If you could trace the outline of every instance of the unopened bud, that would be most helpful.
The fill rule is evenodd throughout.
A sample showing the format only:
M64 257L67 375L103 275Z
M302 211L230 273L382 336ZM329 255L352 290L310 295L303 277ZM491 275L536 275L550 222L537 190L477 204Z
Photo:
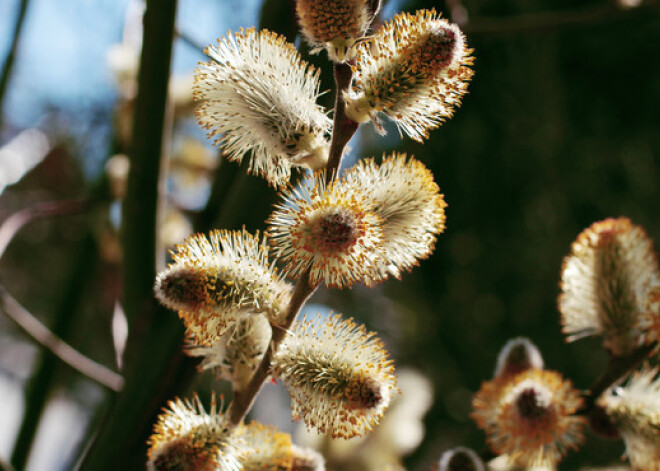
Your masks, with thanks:
M445 452L442 456L434 471L485 471L485 467L483 462L479 456L471 449L463 447L457 447Z
M512 376L529 369L543 369L544 363L540 352L536 346L528 338L522 337L518 337L508 341L501 350L498 356L494 377Z
M327 47L329 58L336 62L343 62L351 59L354 55L356 42L364 36L375 14L374 8L379 8L371 0L296 0L296 10L302 31L306 39L317 51Z

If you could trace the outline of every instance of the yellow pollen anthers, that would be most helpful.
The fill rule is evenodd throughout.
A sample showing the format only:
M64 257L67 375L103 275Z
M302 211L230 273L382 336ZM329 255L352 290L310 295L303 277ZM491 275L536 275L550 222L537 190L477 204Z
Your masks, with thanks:
M340 179L326 185L324 172L320 172L283 196L285 200L278 205L269 219L268 236L276 257L285 263L285 272L295 279L305 270L310 268L310 279L312 283L324 282L326 286L344 288L362 281L369 283L373 278L377 257L381 256L383 237L380 218L373 212L373 204L366 194L366 189L353 182Z
M206 413L198 397L195 395L192 401L177 399L169 402L168 407L158 418L153 433L148 442L149 446L148 455L149 461L147 466L150 471L176 471L180 470L195 471L239 471L243 469L239 462L244 451L240 438L230 431L226 419L219 411L213 395L210 412Z
M446 119L451 117L455 108L459 106L473 72L470 66L474 63L462 32L457 26L439 17L434 10L422 10L413 15L403 12L388 22L368 40L359 45L355 68L355 79L351 90L345 97L347 106L346 113L353 120L360 123L372 120L380 131L384 131L379 119L381 113L395 122L401 131L420 142L427 137L429 130L436 128Z
M314 52L327 47L329 58L337 63L352 59L355 53L354 46L358 39L362 38L367 30L375 13L369 10L371 1L367 0L297 0L296 9L302 32L308 42L315 47Z
M527 338L523 337L518 337L510 340L505 344L498 355L494 377L507 377L514 376L529 369L543 369L544 363L541 353L533 342Z
M652 241L641 227L634 225L626 218L610 218L593 224L581 233L571 247L571 252L564 260L561 276L561 293L558 300L562 326L569 342L590 335L602 335L604 347L614 355L624 355L643 345L660 339L660 272Z
M401 272L410 270L433 252L437 235L445 230L445 210L446 204L430 170L419 161L402 153L394 153L384 157L380 166L372 159L365 159L346 171L343 178L356 186L368 188L367 196L371 201L375 213L381 218L384 237L382 256L376 259L377 268L373 276L372 283L380 282L391 275L400 278Z
M349 438L363 435L379 422L396 388L393 364L384 348L382 341L351 320L344 320L338 315L323 317L319 315L314 319L302 321L294 325L293 331L285 340L275 356L273 364L273 375L284 382L289 390L292 400L292 413L294 420L302 419L309 428L314 428L333 437Z
M500 376L488 382L484 382L480 391L475 394L473 401L474 411L472 415L479 427L485 430L489 444L496 454L506 454L511 461L521 466L554 466L569 449L577 449L583 440L582 429L585 419L574 414L584 405L579 392L557 372L537 369L528 369L519 374Z
M157 276L154 291L160 302L170 308L178 311L186 326L188 336L194 345L212 345L243 315L263 313L272 324L280 324L282 315L290 299L292 287L282 279L274 265L268 261L268 245L258 234L252 235L243 229L242 231L212 231L208 237L202 234L193 235L181 244L177 245L172 255L174 262Z

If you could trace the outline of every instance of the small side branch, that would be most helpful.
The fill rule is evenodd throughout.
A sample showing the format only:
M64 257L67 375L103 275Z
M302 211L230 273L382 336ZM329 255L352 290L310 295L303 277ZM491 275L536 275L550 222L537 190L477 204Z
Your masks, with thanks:
M49 350L61 360L85 376L114 391L121 391L124 381L122 376L100 364L92 360L76 350L54 334L8 293L4 287L0 286L0 296L4 312L30 336L38 343Z
M38 218L62 215L81 213L89 208L89 202L84 200L66 200L62 201L54 201L38 203L31 207L17 212L8 217L0 226L0 259L10 243L18 232L28 223Z
M593 408L600 395L622 377L638 367L657 347L656 343L640 347L629 354L625 356L615 357L611 357L607 367L603 373L594 383L589 389L585 397L585 406L586 412L590 412Z

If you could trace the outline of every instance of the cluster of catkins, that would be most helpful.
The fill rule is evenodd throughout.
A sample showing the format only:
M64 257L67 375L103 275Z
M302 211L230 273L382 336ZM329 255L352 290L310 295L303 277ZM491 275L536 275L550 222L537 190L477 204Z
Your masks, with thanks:
M293 419L301 419L309 427L338 439L364 435L378 423L397 388L393 365L379 337L340 314L295 321L299 308L319 284L340 289L359 283L371 286L393 276L398 278L432 253L437 235L444 230L446 204L430 171L416 159L397 153L378 159L365 159L341 174L328 156L343 154L347 130L371 121L382 134L384 118L394 123L401 132L420 142L458 108L472 74L472 60L462 32L433 11L401 14L374 30L372 24L380 6L374 0L297 0L296 9L303 35L315 50L325 50L335 65L351 72L350 84L338 90L333 121L319 104L319 72L302 60L294 46L272 31L249 29L225 36L205 51L211 60L197 69L193 90L199 122L230 162L249 158L249 172L260 175L282 192L282 199L270 217L266 234L220 230L192 236L174 248L172 264L156 278L155 293L162 304L178 312L187 330L187 353L202 358L201 369L210 369L233 384L234 399L225 413L214 401L208 413L196 397L191 401L175 399L158 419L150 441L149 466L155 470L324 470L322 456L291 444L290 436L265 425L242 423L246 410L238 412L237 395L249 404L267 376L283 381L291 394ZM295 186L290 183L292 168L303 169L308 175Z
M473 418L485 434L495 459L488 464L488 470L555 470L560 459L571 449L578 449L584 440L583 428L588 422L594 431L607 438L623 438L630 467L600 468L641 471L660 471L660 371L657 366L657 354L660 337L660 271L652 242L643 229L624 217L596 222L578 236L563 264L558 303L563 331L568 342L592 335L602 335L604 348L610 356L610 366L603 376L607 382L596 382L591 390L579 391L557 372L545 369L542 357L536 346L526 338L511 339L503 348L499 356L493 379L484 383L473 399ZM448 467L440 469L486 470L486 465L472 450L457 447L442 458L448 463L452 460L462 467ZM626 379L627 374L645 360L645 365Z

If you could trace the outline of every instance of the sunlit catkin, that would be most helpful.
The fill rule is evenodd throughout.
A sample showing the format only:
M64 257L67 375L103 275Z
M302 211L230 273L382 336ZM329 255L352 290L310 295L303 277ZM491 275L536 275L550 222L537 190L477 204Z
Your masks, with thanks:
M660 314L660 273L652 242L641 227L634 225L626 217L596 222L581 233L571 247L571 253L565 258L561 275L561 293L558 300L558 306L561 313L561 324L569 342L590 335L602 335L604 347L615 355L623 355L648 342L658 338L657 321Z
M459 106L473 72L470 66L473 60L467 47L463 34L458 27L439 17L434 10L420 10L415 14L401 13L385 24L368 40L360 44L356 60L354 84L346 97L346 113L353 120L360 123L371 120L384 132L378 115L383 114L395 122L399 129L412 138L420 142L428 136L428 132L452 116L455 108Z
M353 181L338 180L326 185L324 173L317 173L314 177L306 180L297 188L292 189L283 196L283 200L269 218L268 237L275 256L285 264L283 271L294 280L305 270L310 270L310 279L312 283L324 282L326 286L344 288L363 281L367 283L372 280L377 258L382 256L383 233L379 216L374 212L373 203L364 187Z
M242 470L240 458L244 452L242 443L230 430L224 416L218 412L214 396L209 413L207 414L196 395L192 401L177 399L170 401L166 410L158 416L153 433L148 442L149 446L148 455L149 461L147 466L150 471L210 471L238 471Z
M246 155L250 156L249 171L263 176L271 185L280 186L289 181L292 166L300 166L315 169L324 167L327 160L328 143L326 138L331 122L316 101L319 91L319 72L302 60L296 49L281 36L266 30L247 29L220 39L217 45L208 47L205 52L212 60L199 66L195 74L194 97L199 103L197 114L198 120L229 160L241 161Z
M635 373L625 386L611 389L602 397L600 404L604 407L609 418L616 426L626 445L626 452L635 471L660 471L660 374L657 368L653 369L647 367L640 371Z
M290 298L291 286L282 280L273 264L268 261L268 248L265 241L258 234L252 235L245 231L225 231L215 230L207 237L202 234L193 235L177 246L172 255L174 260L169 267L158 275L155 285L155 293L160 302L170 308L178 311L194 344L201 345L210 345L243 315L254 313L264 313L272 324L278 324Z
M473 398L473 416L479 427L486 431L488 443L497 455L505 454L517 465L526 467L555 465L569 449L576 449L583 441L582 427L585 419L575 414L583 405L582 398L577 390L557 372L537 369L529 369L515 376L499 377L483 384L481 389Z
M364 435L378 423L390 401L396 383L393 364L384 348L382 341L351 320L344 320L338 315L323 317L319 315L313 320L307 320L297 323L276 354L273 364L273 375L284 382L289 390L292 401L292 415L295 420L302 419L308 427L335 437L348 438Z
M445 230L445 212L446 204L430 170L419 161L400 153L394 153L384 157L380 165L373 159L364 159L346 172L342 178L354 186L368 189L366 194L381 222L383 237L381 256L374 257L375 271L371 282L379 282L391 275L400 278L401 272L410 270L433 252L437 235Z

